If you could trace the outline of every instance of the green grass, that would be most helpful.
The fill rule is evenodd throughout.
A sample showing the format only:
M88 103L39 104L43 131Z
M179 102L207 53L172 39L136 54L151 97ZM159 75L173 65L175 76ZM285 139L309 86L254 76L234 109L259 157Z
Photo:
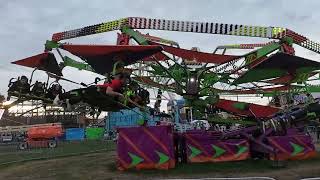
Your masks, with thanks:
M31 179L84 179L97 179L122 178L133 179L132 176L137 179L146 178L170 178L193 177L224 177L256 175L264 175L281 178L287 176L286 172L290 172L290 179L298 179L304 175L313 176L320 176L320 170L319 164L320 160L320 155L313 159L300 161L288 161L286 166L282 168L274 168L271 161L263 160L250 160L234 162L206 163L176 164L175 169L165 170L139 170L117 171L115 160L116 162L115 144L112 142L88 140L79 142L64 142L54 149L36 149L21 151L14 149L9 150L10 147L0 147L0 154L0 179L11 178L21 179L27 177ZM18 163L3 164L11 161L18 161ZM50 158L46 160L31 161L38 158L43 159ZM91 153L95 151L100 151L97 153Z
M0 150L0 164L2 164L14 161L24 161L41 158L43 159L47 158L51 158L71 155L82 154L97 151L110 151L115 149L115 144L112 142L103 141L89 140L85 140L87 141L67 142L61 142L59 143L57 148L52 149L48 148L42 148L23 150L18 150L15 146L1 147Z
M252 172L250 173L262 172L275 171L283 169L295 167L299 165L310 164L314 164L318 165L320 161L320 155L318 155L315 158L306 160L286 161L284 167L274 167L274 162L267 160L255 160L251 159L243 161L229 162L204 163L181 164L177 164L174 169L166 170L141 170L139 171L132 169L127 172L138 175L163 175L164 171L168 175L175 176L183 174L184 175L206 174L211 172L215 172L221 174L228 172L233 172L238 174L242 172ZM110 164L110 170L112 168Z
M305 176L315 177L320 175L320 169L319 165L320 160L320 156L318 156L314 159L299 161L292 161L288 162L286 167L282 168L272 168L272 162L264 160L250 160L235 162L207 163L191 164L177 164L176 168L168 170L140 170L118 171L116 168L116 155L115 151L106 151L104 152L94 153L78 156L73 156L48 160L38 161L32 161L12 164L8 166L0 166L0 178L4 179L8 178L15 179L19 179L28 177L30 179L79 179L77 180L88 179L102 180L107 179L138 179L167 178L189 178L193 177L197 178L210 177L222 177L245 176L264 176L277 177L277 179L300 179Z

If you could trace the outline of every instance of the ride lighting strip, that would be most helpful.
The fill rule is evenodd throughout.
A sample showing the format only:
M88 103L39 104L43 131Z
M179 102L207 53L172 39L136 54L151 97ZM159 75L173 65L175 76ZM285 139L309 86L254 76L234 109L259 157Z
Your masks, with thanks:
M158 30L175 31L182 32L205 33L212 34L231 35L240 36L257 37L275 39L281 39L285 37L291 37L295 43L305 48L320 54L320 44L312 41L305 37L289 29L284 28L280 27L275 27L253 26L234 24L215 23L209 22L180 21L175 20L155 19L136 17L129 17L121 19L89 26L82 28L56 33L52 35L52 40L57 42L61 40L69 39L84 36L106 32L117 30L120 30L123 26L128 26L134 29L147 29Z
M225 45L217 46L217 49L253 49L257 47L261 47L272 44L273 43L275 43L275 41L269 41L271 42L263 43L247 44L235 44Z

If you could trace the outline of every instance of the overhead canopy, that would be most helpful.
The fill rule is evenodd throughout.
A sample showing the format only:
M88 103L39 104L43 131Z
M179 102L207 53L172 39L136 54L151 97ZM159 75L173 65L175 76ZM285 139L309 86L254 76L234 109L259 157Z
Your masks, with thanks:
M141 60L144 61L164 61L169 59L166 55L161 52L160 52L158 53L157 53L152 56L147 57Z
M230 90L225 92L227 92L237 94L255 94L268 93L278 91L286 91L294 87L298 87L296 86L287 85L285 86L272 87L266 88L254 89L238 90Z
M184 58L182 59L194 60L198 62L207 63L222 64L233 60L239 58L239 56L225 55L215 54L200 52L191 50L183 49L156 43L154 42L148 42L153 45L158 45L162 47L165 52L172 54L179 57Z
M301 73L309 73L315 70L320 69L320 63L315 61L296 56L283 53L277 53L267 58L263 61L257 64L237 79L231 84L239 84L251 82L255 82L268 79L280 77L285 76L289 74L294 75L298 75Z
M62 76L62 73L60 68L55 58L54 54L46 52L44 53L43 53L30 57L16 61L15 61L11 63L15 64L32 68L35 68L49 72L59 76Z
M289 75L286 75L276 78L270 80L262 81L267 83L282 84L287 84L289 82L294 82L294 80L295 80L299 77L297 77L293 75L287 74ZM307 75L307 78L311 77L317 74L317 72L311 72L311 73Z
M219 101L214 105L218 108L222 109L227 112L242 116L260 118L266 118L271 116L275 113L279 111L279 109L274 107L258 105L256 104L241 102L229 100L219 99Z
M127 45L62 45L61 48L68 51L73 54L83 59L98 73L103 75L112 71L114 64L119 61L125 65L129 65L146 58L151 56L161 51L162 50L161 46L143 46L137 45L133 46Z
M293 80L295 78L293 77L295 76L289 74L279 77L269 80L262 81L268 83L280 84L284 84L289 82Z
M158 83L152 80L150 77L146 76L141 76L137 77L133 77L133 79L141 83L149 86L156 87L161 89L165 89L169 90L170 89L174 89L175 87L175 86L171 84L172 85L166 85Z

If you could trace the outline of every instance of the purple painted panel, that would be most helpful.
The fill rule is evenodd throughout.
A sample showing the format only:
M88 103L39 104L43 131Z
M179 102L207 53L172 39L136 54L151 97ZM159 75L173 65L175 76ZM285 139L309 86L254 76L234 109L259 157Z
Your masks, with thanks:
M123 170L131 168L142 169L165 169L174 168L175 164L172 126L150 126L146 127L142 126L140 127L118 128L119 136L117 144L117 163L118 169Z
M269 143L277 152L276 154L271 154L270 157L271 160L295 160L306 159L314 157L316 153L315 147L310 136L309 135L301 134L302 133L296 134L296 135L291 132L289 135L285 136L275 136L267 137L267 139Z
M211 132L207 132L203 131L201 132L191 131L193 132L188 132L184 134L186 142L186 146L187 158L188 162L208 162L231 161L244 160L250 157L249 148L249 142L245 139L233 139L221 140L217 138L218 133Z

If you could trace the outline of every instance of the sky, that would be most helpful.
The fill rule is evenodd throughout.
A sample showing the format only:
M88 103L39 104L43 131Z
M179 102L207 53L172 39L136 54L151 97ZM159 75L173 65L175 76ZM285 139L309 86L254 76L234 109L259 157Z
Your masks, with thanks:
M320 7L320 0L314 0L303 1L291 0L219 0L163 0L159 1L143 0L92 0L88 1L72 0L57 0L53 1L39 0L1 0L0 5L0 41L0 94L6 94L8 82L10 78L24 75L30 76L32 69L17 66L9 63L17 60L43 52L45 40L51 39L53 33L82 27L127 17L137 17L160 18L175 20L194 21L201 21L239 24L263 26L277 26L289 28L308 37L316 42L320 42L319 25L320 13L317 8ZM258 43L270 41L267 39L229 36L158 31L145 30L142 32L148 32L152 35L158 36L179 42L180 46L184 48L199 47L201 51L212 52L217 45L244 43ZM66 42L88 44L115 44L116 38L116 32L109 32L107 33L67 40ZM91 73L69 68L63 70L65 77L75 81L88 83L93 82L96 75ZM297 55L319 61L320 56L297 47ZM44 72L37 71L35 74L35 79L44 80L46 76ZM67 90L78 87L69 83L62 83Z

